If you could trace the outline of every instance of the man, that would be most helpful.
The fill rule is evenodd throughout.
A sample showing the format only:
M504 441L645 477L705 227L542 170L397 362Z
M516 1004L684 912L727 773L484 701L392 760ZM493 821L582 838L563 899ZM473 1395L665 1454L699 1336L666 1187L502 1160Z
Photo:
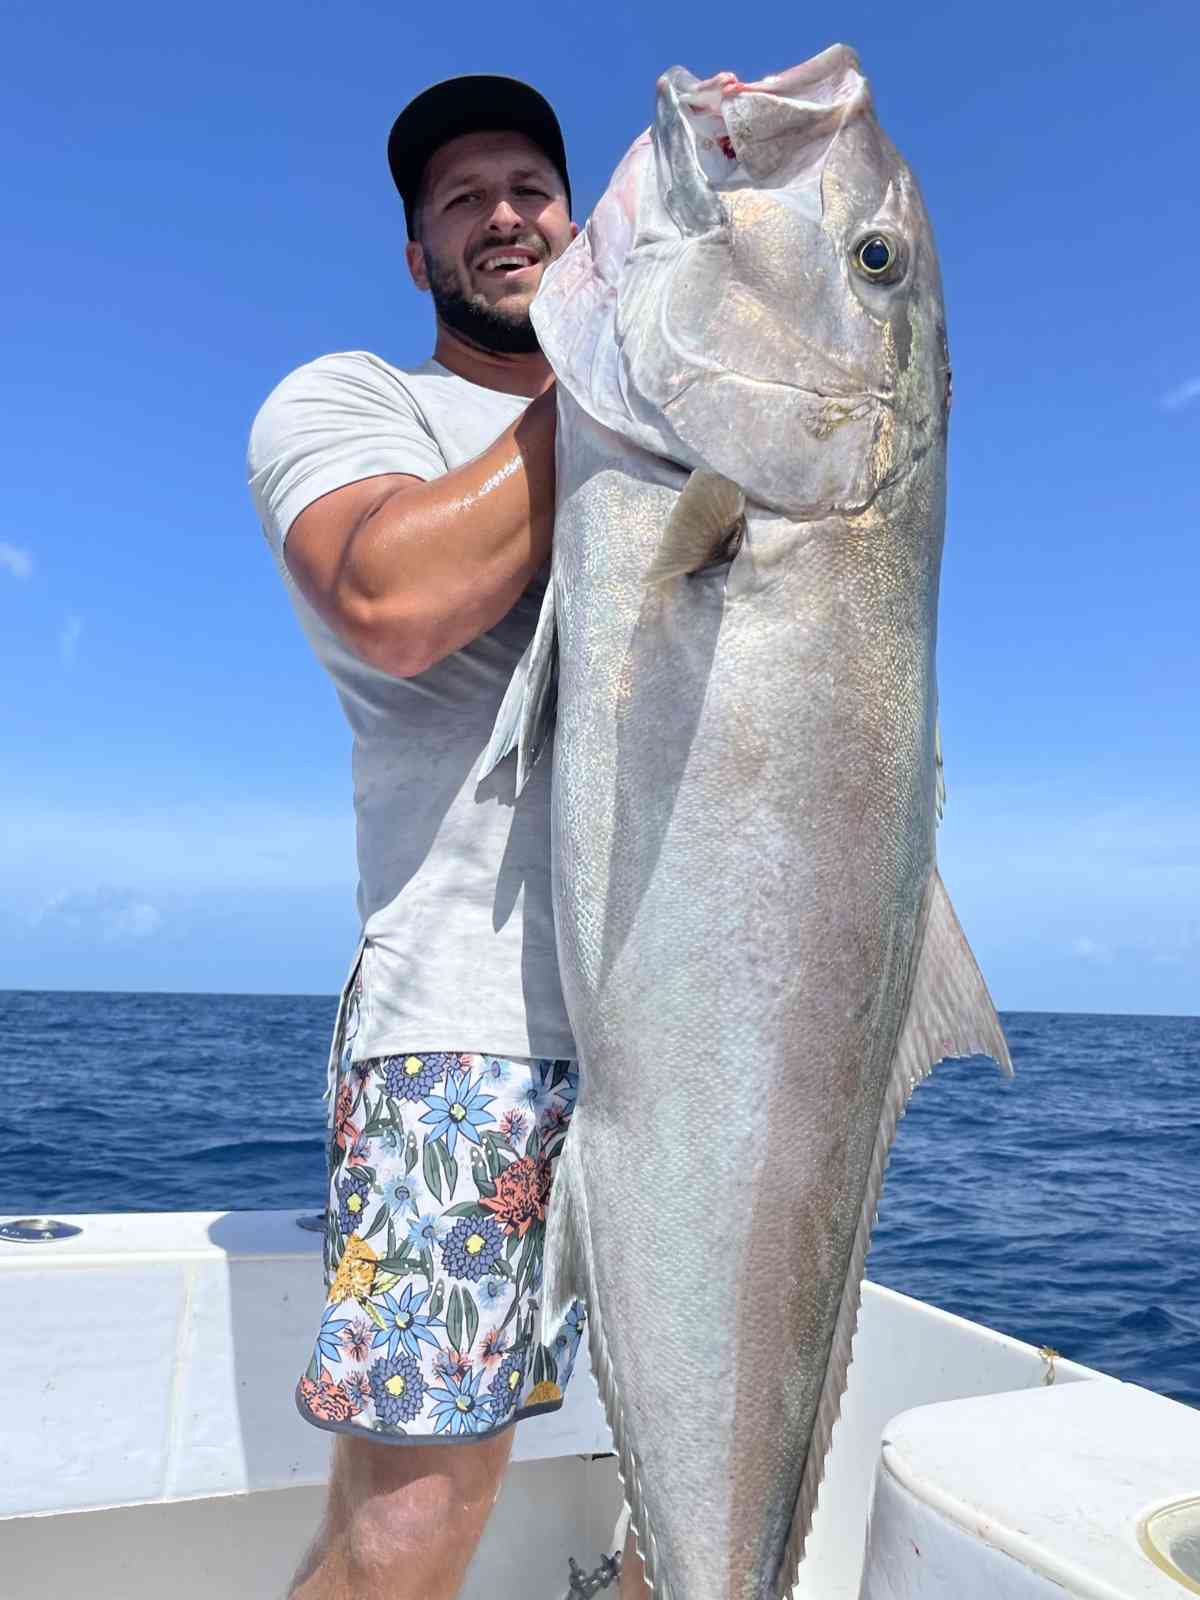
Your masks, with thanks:
M476 774L505 688L538 616L553 525L555 404L551 372L534 336L528 310L546 267L575 237L562 135L551 107L534 89L510 79L472 76L433 86L402 111L389 138L389 164L408 220L407 262L414 284L435 301L434 358L405 371L362 351L324 357L292 373L270 396L252 426L249 485L305 633L334 680L352 729L363 941L342 998L331 1056L332 1132L326 1255L329 1299L296 1401L306 1419L337 1434L325 1523L291 1591L294 1600L454 1600L499 1488L517 1418L560 1406L582 1334L583 1307L573 1306L561 1328L542 1327L539 1294L546 1200L576 1094L574 1047L557 978L549 874L549 761L515 802L511 761L481 783ZM648 1593L627 1549L621 1595Z

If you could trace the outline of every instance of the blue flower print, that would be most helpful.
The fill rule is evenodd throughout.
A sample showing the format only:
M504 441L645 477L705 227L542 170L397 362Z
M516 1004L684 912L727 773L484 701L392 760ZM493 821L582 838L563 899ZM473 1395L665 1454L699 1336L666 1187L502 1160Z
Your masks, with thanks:
M543 1321L543 1247L550 1180L569 1125L578 1087L574 1060L494 1056L481 1051L431 1052L418 1048L352 1063L350 1042L360 996L351 994L329 1114L329 1173L325 1245L327 1304L316 1312L317 1340L296 1392L301 1411L315 1425L399 1441L478 1442L527 1413L559 1404L584 1334L584 1307L568 1302L552 1326Z
M519 1354L513 1353L506 1356L489 1387L495 1419L499 1422L513 1409L520 1395L524 1373L523 1361Z
M336 1184L339 1209L339 1223L342 1233L347 1236L359 1231L366 1209L370 1187L369 1180L361 1172L351 1169L349 1175Z
M408 1227L408 1242L415 1250L432 1250L434 1245L440 1243L449 1231L449 1224L437 1214L426 1214L418 1215Z
M437 1349L438 1341L435 1330L445 1327L442 1319L420 1315L421 1309L429 1298L430 1289L414 1294L413 1284L408 1283L398 1298L387 1292L373 1300L373 1304L382 1317L385 1327L377 1329L372 1343L374 1348L385 1345L388 1360L392 1359L401 1348L414 1358L420 1354L419 1342L424 1342Z
M536 1122L540 1120L554 1103L556 1098L556 1092L550 1088L550 1076L552 1068L552 1061L536 1060L530 1063L530 1076L528 1082L521 1092L520 1099L522 1106L531 1114Z
M441 1080L450 1066L456 1064L457 1057L444 1054L412 1054L388 1058L380 1063L388 1093L398 1100L413 1101L424 1100Z
M488 1274L504 1252L505 1237L500 1224L493 1217L475 1217L459 1218L442 1243L442 1263L451 1277L476 1282Z
M425 1385L417 1362L406 1353L400 1353L393 1357L375 1362L369 1372L371 1394L378 1417L387 1425L413 1420L421 1408L425 1392Z
M472 1083L467 1072L449 1072L446 1095L429 1094L426 1099L430 1109L419 1120L433 1129L427 1138L444 1137L447 1150L454 1155L459 1134L472 1143L479 1144L479 1129L494 1121L487 1109L496 1097L484 1093L481 1083Z
M413 1175L402 1173L388 1180L383 1186L383 1196L390 1210L399 1213L416 1210L420 1193L420 1189Z
M480 1080L485 1087L491 1090L501 1089L511 1079L513 1068L511 1062L501 1057L483 1056Z
M445 1388L432 1388L428 1391L430 1400L434 1402L432 1412L436 1432L456 1436L487 1431L494 1423L490 1400L478 1393L483 1374L467 1372L459 1376L447 1376Z

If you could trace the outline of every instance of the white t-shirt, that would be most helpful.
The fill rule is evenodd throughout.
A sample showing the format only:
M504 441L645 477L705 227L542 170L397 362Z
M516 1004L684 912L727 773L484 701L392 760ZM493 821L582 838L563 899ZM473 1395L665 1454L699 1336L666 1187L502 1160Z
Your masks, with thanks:
M364 933L363 990L354 1059L412 1051L474 1051L503 1055L574 1057L575 1049L559 986L550 887L549 802L550 761L544 754L518 802L514 798L514 760L510 757L482 784L476 776L503 693L535 626L548 572L543 570L505 617L488 632L420 675L406 679L389 676L358 658L308 605L286 569L282 549L292 522L307 505L336 488L378 474L400 473L430 480L479 455L524 410L527 400L476 386L432 361L405 372L364 351L325 356L291 373L267 398L252 427L248 460L250 486L265 534L312 648L333 678L354 736L353 769L360 881L358 898Z

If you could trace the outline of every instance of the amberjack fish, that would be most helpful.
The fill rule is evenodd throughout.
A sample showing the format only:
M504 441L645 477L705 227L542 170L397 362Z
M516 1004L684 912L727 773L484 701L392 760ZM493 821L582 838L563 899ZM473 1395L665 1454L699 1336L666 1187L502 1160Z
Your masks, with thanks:
M775 1600L795 1582L847 1373L864 1262L894 1130L912 1089L942 1057L988 1054L1010 1070L1001 1027L935 867L940 776L935 651L950 381L938 262L914 176L880 130L854 54L842 45L754 84L671 69L659 80L656 124L629 150L586 228L547 274L531 314L558 381L558 499L551 582L536 633L499 714L490 760L516 747L519 782L555 728L552 838L559 962L581 1061L580 1093L549 1208L544 1296L550 1317L580 1296L588 1305L593 1364L612 1428L633 1524L656 1600Z

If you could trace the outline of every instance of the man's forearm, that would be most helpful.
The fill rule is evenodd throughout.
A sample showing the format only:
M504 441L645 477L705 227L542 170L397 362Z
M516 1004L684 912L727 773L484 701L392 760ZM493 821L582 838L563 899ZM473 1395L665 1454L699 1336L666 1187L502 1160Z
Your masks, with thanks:
M492 627L511 608L550 552L554 509L555 398L553 389L533 400L520 418L483 455L435 480L394 490L365 513L349 538L336 576L334 602L348 640L372 663L407 677L424 670Z

